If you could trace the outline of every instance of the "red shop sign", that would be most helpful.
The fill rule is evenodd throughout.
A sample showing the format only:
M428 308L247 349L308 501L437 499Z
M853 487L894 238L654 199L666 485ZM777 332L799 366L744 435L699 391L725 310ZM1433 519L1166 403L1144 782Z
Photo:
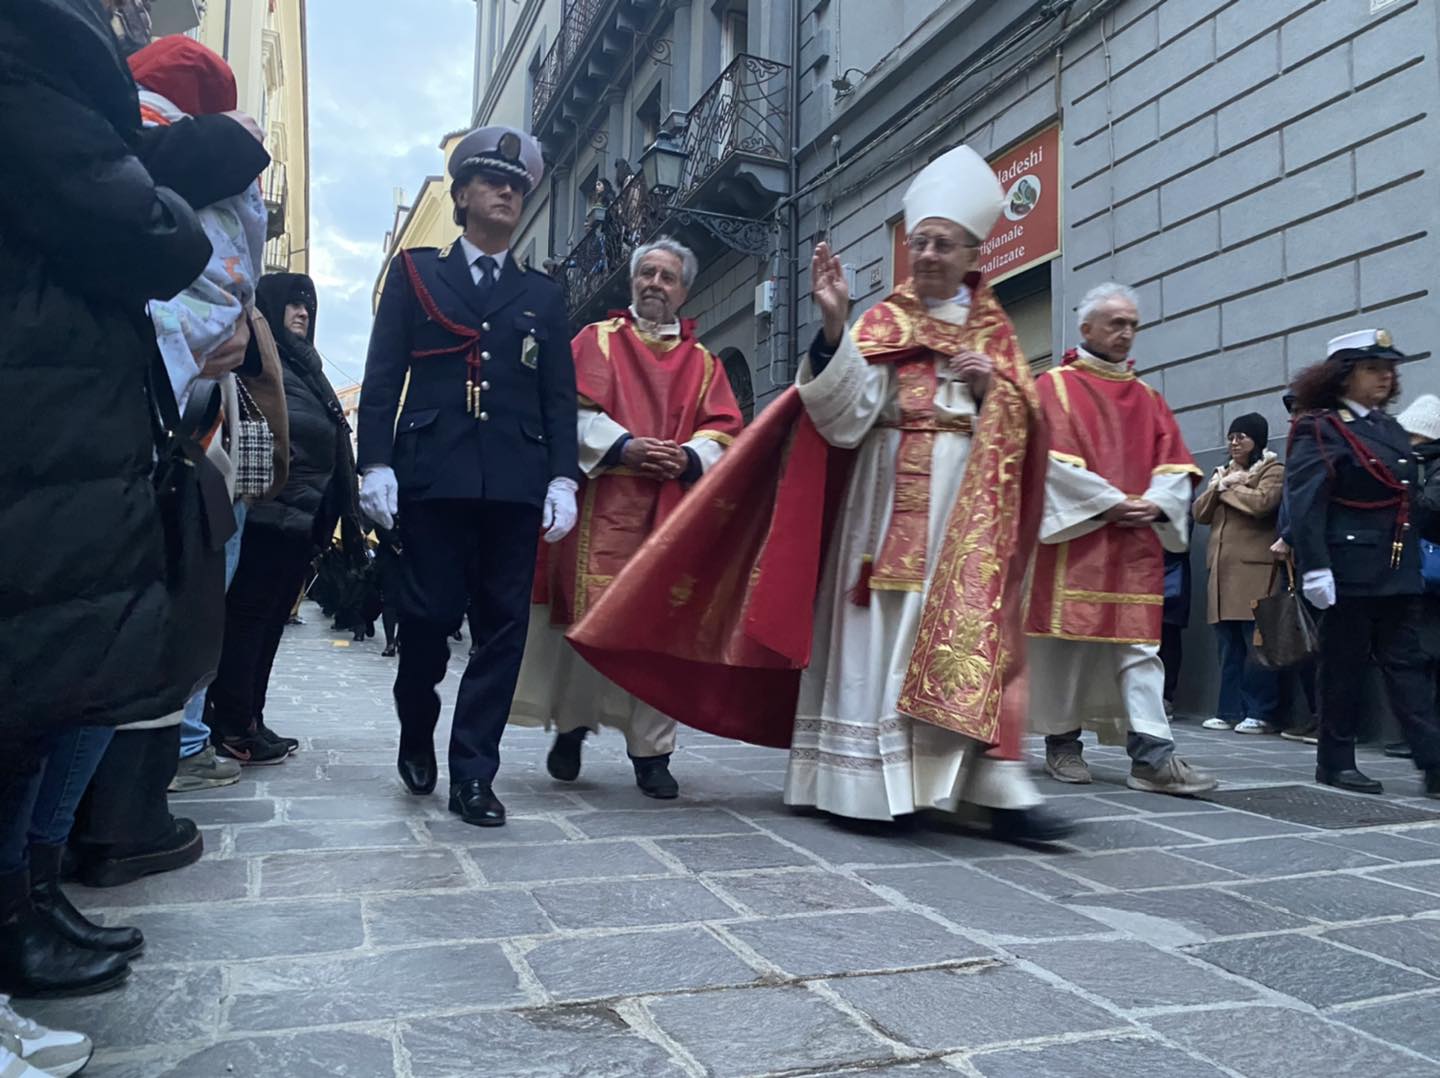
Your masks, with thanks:
M991 285L1057 257L1061 252L1060 211L1060 127L1055 124L990 160L1005 192L1005 207L994 229L982 246L978 268ZM895 223L893 241L894 282L898 283L910 275L903 218Z

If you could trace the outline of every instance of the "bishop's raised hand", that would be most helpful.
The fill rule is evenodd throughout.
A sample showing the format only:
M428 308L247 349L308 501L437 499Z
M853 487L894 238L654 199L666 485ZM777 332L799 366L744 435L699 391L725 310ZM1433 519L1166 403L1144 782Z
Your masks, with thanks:
M834 255L827 242L822 242L816 247L812 260L812 295L822 315L824 336L828 345L832 347L838 346L844 334L850 307L850 289L842 266L838 257Z

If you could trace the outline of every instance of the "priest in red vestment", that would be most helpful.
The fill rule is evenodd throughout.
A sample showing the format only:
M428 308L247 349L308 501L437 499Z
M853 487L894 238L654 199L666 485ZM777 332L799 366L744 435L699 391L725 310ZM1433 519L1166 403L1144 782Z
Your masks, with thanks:
M679 788L668 767L676 740L674 720L609 681L580 658L563 640L563 633L588 612L647 537L665 521L739 433L744 423L723 366L696 338L694 321L677 318L699 268L695 254L671 238L664 237L635 251L631 263L632 306L581 330L572 343L578 389L580 465L584 478L579 495L579 524L564 541L542 551L524 663L511 713L511 720L556 726L560 732L546 762L551 776L566 782L579 777L583 738L602 725L623 730L639 789L651 798L674 799Z
M1092 781L1081 752L1081 726L1095 725L1104 740L1123 738L1132 761L1128 786L1150 792L1191 795L1213 788L1217 782L1177 757L1163 702L1164 668L1159 656L1163 606L1164 551L1185 553L1190 538L1189 509L1199 471L1162 396L1135 375L1129 356L1139 325L1138 300L1134 290L1112 282L1090 290L1078 307L1083 347L1068 352L1059 367L1046 372L1037 383L1051 437L1045 513L1033 575L1027 624L1030 636L1032 729L1046 734L1046 770L1058 780L1074 784Z
M846 332L851 296L839 262L822 243L812 261L812 291L825 321L791 388L768 407L700 486L658 530L569 636L579 650L617 682L689 725L722 735L791 749L784 801L851 818L888 820L925 809L980 811L998 837L1028 841L1059 838L1068 826L1048 811L1018 756L1024 719L1023 583L1043 508L1046 442L1033 378L1004 309L974 271L980 245L1000 214L1004 195L992 169L968 147L957 147L924 168L904 197L914 275Z

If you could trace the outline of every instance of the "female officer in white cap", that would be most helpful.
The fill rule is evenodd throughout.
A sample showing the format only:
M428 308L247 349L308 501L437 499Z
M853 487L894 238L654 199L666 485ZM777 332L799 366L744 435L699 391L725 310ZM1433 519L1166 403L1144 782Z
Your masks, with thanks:
M1440 798L1440 728L1437 724L1434 687L1420 633L1423 586L1413 504L1420 472L1408 435L1383 409L1400 394L1396 364L1404 359L1385 330L1362 330L1330 340L1325 361L1302 370L1293 384L1299 414L1293 427L1286 478L1293 547L1306 598L1321 611L1319 671L1320 723L1316 781L1362 793L1382 793L1382 785L1357 769L1355 753L1356 730L1366 707L1365 691L1371 666L1381 669L1391 708L1409 742L1429 796Z
M506 814L491 788L524 648L537 541L559 542L575 524L578 470L575 384L567 313L561 288L543 273L520 266L508 250L524 201L544 173L540 149L533 138L510 127L492 126L473 131L460 142L450 159L455 220L465 231L449 248L407 250L393 259L373 327L358 415L358 464L364 476L360 499L367 516L385 528L397 523L401 546L397 592L402 648L394 692L401 728L398 768L409 791L428 795L438 780L432 737L441 706L435 688L445 675L449 639L469 610L475 646L459 687L450 745L450 809L477 826L501 826Z

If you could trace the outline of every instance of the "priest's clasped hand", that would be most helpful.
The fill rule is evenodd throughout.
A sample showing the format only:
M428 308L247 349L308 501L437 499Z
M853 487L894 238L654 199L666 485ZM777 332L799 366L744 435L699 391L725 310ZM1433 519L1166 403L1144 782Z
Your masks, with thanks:
M689 458L684 449L674 441L642 437L632 437L626 443L621 455L622 463L647 477L662 481L676 479L683 475L689 466Z
M1106 511L1102 516L1103 520L1121 527L1144 527L1154 523L1162 517L1161 509L1153 503L1139 498L1130 498Z
M394 471L388 466L375 466L366 470L362 478L359 496L361 509L370 520L387 530L392 529L398 509L398 485Z
M994 369L993 359L987 355L979 352L968 350L949 358L946 362L949 370L968 386L976 400L982 399L987 391Z
M546 543L554 544L564 539L575 526L577 519L576 493L579 487L575 480L564 477L557 477L551 481L547 489L542 518L543 538Z

